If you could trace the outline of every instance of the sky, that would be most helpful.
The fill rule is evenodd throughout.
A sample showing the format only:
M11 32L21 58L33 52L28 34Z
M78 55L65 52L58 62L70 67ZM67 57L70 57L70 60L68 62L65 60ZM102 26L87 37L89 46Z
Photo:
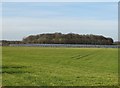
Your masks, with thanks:
M2 5L2 14L0 14L0 17L2 17L2 39L7 40L21 40L26 37L30 35L34 35L44 33L52 33L56 32L67 33L88 34L102 35L106 37L110 37L114 39L114 40L118 40L118 3L116 2L3 2Z
M119 2L119 0L1 0L1 2Z

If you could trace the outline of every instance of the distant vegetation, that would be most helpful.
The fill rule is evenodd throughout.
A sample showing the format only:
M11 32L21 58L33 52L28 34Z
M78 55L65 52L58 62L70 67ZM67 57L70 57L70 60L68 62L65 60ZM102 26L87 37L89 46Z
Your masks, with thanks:
M11 44L23 44L23 42L21 41L12 41L2 40L1 42L3 43L0 45L5 46L9 46Z
M21 41L8 41L4 40L2 41L2 45L6 46L10 44L85 44L100 45L108 45L117 44L119 43L114 43L112 38L107 38L101 35L95 35L89 34L91 35L86 34L88 35L83 35L71 33L66 34L58 33L47 33L45 34L31 35L27 37L23 38L23 40Z
M23 39L23 40L24 43L28 43L32 44L30 43L34 44L32 43L37 44L90 44L105 45L109 45L113 44L113 39L111 38L107 38L103 36L99 35L82 35L70 33L69 34L55 33L50 33L52 34L48 33L46 34L32 35L29 36Z

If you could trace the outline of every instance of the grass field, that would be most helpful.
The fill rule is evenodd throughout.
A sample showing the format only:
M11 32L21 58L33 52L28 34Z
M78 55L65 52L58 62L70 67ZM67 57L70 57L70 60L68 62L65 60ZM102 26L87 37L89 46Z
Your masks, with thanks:
M117 49L105 48L51 48L31 47L3 47L3 70L2 74L3 78L3 86L111 86L115 85L114 86L118 84L118 54Z

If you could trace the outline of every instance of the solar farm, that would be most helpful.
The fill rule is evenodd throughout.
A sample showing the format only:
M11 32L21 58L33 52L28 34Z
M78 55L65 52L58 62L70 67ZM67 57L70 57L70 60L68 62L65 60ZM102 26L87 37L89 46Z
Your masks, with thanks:
M2 75L3 79L2 82L3 86L114 86L118 85L118 48L81 48L75 47L77 48L71 47L72 48L66 47L32 47L34 46L28 47L23 46L19 47L12 46L10 47L5 47L5 45L2 49L2 62L3 68Z

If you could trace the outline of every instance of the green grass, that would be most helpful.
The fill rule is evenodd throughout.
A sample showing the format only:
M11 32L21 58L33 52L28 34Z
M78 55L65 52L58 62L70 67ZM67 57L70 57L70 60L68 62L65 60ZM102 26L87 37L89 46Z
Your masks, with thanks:
M3 78L3 86L116 86L118 83L118 51L117 49L105 48L51 48L31 47L3 47L3 70L2 74Z

